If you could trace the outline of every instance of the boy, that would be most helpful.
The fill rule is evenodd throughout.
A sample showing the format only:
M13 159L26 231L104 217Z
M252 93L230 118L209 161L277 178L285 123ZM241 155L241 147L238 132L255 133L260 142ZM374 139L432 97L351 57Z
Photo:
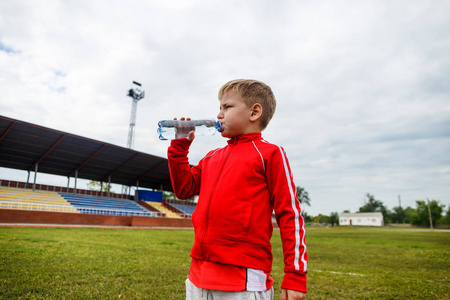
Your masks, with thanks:
M255 80L234 80L225 84L219 91L220 109L217 117L222 126L220 135L229 139L226 147L211 151L195 166L191 168L187 157L190 145L195 137L194 131L190 132L188 138L173 140L168 150L169 168L174 192L179 199L187 199L199 194L198 203L192 217L195 233L195 241L190 255L192 259L191 266L186 284L186 299L260 299L273 299L273 281L270 275L272 264L272 256L270 240L272 233L272 213L274 209L282 237L285 267L285 275L282 284L282 299L306 299L306 278L308 257L306 251L303 220L288 162L283 149L262 139L261 131L265 129L275 112L276 100L269 86Z

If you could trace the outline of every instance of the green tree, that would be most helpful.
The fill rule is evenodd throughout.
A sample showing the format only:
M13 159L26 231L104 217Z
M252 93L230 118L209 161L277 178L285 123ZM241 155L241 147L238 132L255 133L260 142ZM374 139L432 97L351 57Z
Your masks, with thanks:
M383 205L381 201L377 200L376 200L374 196L367 193L366 196L369 199L365 200L365 201L363 206L359 208L359 212L380 212Z
M329 218L331 217L325 215L319 214L319 215L313 218L313 221L317 223L326 224L330 223L329 222Z
M449 206L448 204L447 209L448 207L447 212L445 216L444 221L443 223L446 224L450 224L450 204Z
M393 208L393 212L391 215L391 219L393 223L405 223L406 219L406 213L404 209L400 206Z
M410 207L406 207L408 208L404 209L405 215L405 223L409 223L409 224L413 223L411 222L412 214L413 216L416 212L416 210Z
M171 192L163 191L163 200L177 200L175 193ZM196 197L193 197L189 199L184 199L183 201L191 204L195 204L196 202Z
M169 192L163 191L163 199L176 199L176 197L174 193L173 192Z
M385 225L387 223L392 223L392 214L389 210L388 208L383 205L382 205L380 209L381 214L382 213Z
M381 201L377 200L376 200L374 196L367 193L367 199L362 207L360 207L359 212L381 212L385 223L390 223L391 221L390 213L386 207L385 207Z
M111 185L109 184L104 183L103 185L103 189L102 190L102 186L101 182L97 181L90 180L88 184L87 182L87 188L92 191L101 191L108 192L108 191L112 192L111 187Z
M306 211L302 210L302 213L301 213L303 217L305 223L309 223L312 222L312 217L309 215L308 214Z
M309 206L311 205L310 202L311 201L309 197L309 193L303 188L299 186L297 186L296 189L297 194L297 198L300 203L301 204L305 204Z
M416 213L412 215L411 219L411 223L417 225L425 225L429 226L430 224L428 206L428 202L419 200L415 202L417 206ZM438 203L440 202L432 199L429 203L430 207L431 217L433 224L438 224L442 217L443 208L446 206Z
M339 225L339 216L337 212L332 212L330 215L329 220L332 226L334 226L334 224Z

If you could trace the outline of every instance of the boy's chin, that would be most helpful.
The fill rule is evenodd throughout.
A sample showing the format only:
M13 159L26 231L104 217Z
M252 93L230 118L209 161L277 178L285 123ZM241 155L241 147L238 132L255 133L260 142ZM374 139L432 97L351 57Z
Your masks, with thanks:
M220 134L223 136L221 137L228 138L232 138L240 134L232 133L231 133L224 128L222 126L222 131L221 129Z
M220 132L222 136L222 137L227 138L231 138L234 136L231 136L225 132L223 131L221 132Z

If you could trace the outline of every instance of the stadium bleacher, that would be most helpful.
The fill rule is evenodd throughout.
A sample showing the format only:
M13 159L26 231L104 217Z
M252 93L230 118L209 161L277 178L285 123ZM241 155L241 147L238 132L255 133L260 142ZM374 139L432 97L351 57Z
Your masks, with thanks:
M78 194L56 191L51 187L47 187L54 190L33 190L23 187L0 186L0 209L38 211L86 214L153 217L162 217L176 219L190 219L196 206L180 204L181 201L169 201L166 206L161 202L146 201L136 202L132 200L117 198L104 197L96 195Z
M150 211L132 200L118 199L87 195L79 195L77 194L38 190L34 191L30 189L0 186L0 209L43 211L73 213L95 214L110 215L161 217L162 214Z
M129 216L146 216L153 217L158 216L157 213L148 210L134 201L122 199L113 199L102 197L86 195L81 195L65 193L58 193L72 205L78 209L81 213L90 214L124 215Z
M79 213L79 211L67 201L62 196L55 192L47 191L34 191L27 189L7 187L0 187L0 209L28 210L39 211L67 212L70 213Z

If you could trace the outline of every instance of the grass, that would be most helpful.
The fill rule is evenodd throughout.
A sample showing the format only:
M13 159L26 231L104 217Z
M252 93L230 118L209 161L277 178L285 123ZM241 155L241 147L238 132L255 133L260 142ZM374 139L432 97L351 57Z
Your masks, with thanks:
M309 231L307 243L310 257L310 280L309 288L314 296L309 298L326 299L449 299L450 251L450 233L433 231L391 230L359 228L340 228L338 229Z
M193 242L194 234L192 230L150 230L78 228L18 228L2 227L0 231L0 299L184 299L184 283L189 267L190 259L188 255ZM310 258L308 280L308 299L449 299L450 281L450 232L357 228L335 228L329 229L307 229L307 245ZM274 257L273 277L275 281L275 299L279 299L280 285L283 274L283 261L279 232L275 230L273 239Z

